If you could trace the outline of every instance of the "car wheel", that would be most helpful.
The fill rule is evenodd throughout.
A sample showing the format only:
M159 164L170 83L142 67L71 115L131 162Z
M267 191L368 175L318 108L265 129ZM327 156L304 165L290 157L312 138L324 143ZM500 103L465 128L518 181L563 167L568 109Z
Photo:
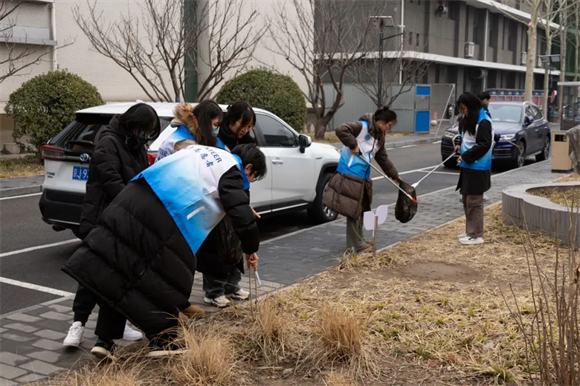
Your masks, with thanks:
M536 156L536 161L543 161L550 158L550 145L551 145L549 136L547 137L545 142L541 153L537 155Z
M525 152L526 148L524 142L519 142L516 147L516 157L512 162L512 166L515 168L519 168L524 166L525 160Z
M318 224L324 223L335 220L337 218L338 214L322 204L324 192L333 174L331 173L327 173L323 175L322 180L317 191L316 197L312 205L308 210L309 215L314 222Z
M445 161L448 157L442 156L442 161L444 161L444 166L444 167L448 168L453 169L457 167L457 158L452 158L447 161Z

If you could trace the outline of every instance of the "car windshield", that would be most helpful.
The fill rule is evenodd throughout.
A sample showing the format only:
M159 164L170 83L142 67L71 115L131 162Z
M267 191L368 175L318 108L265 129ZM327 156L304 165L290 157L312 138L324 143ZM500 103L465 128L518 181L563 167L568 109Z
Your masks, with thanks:
M489 104L489 110L492 118L492 122L504 122L519 123L521 119L522 113L522 107L514 105L505 105Z

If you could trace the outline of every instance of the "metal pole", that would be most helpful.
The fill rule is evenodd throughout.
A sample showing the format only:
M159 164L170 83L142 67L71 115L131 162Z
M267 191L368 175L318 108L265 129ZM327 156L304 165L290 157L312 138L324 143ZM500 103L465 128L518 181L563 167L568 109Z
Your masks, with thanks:
M383 54L383 43L384 23L382 19L379 22L380 29L379 48L379 52L378 75L378 81L377 104L377 108L382 108L382 76Z
M448 97L448 99L444 108L444 110L442 116L443 117L448 106L452 95L453 95L455 88L455 84L452 84L452 89ZM442 119L440 119L437 130L435 134L435 137L437 137L440 127L441 127Z

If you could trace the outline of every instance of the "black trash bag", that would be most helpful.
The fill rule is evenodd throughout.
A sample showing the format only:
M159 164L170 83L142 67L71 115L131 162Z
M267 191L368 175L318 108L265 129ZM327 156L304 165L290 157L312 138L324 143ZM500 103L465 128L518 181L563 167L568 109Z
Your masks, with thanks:
M395 215L396 219L402 223L406 223L413 219L417 211L418 204L413 202L410 198L406 196L403 192L399 191L399 193L395 209ZM409 193L412 197L416 199L416 192L414 188L410 185L401 180L399 185L405 192Z
M236 234L231 219L227 216L224 217L217 226L218 251L218 255L222 263L226 265L232 265L237 264L243 259L243 252L240 240Z

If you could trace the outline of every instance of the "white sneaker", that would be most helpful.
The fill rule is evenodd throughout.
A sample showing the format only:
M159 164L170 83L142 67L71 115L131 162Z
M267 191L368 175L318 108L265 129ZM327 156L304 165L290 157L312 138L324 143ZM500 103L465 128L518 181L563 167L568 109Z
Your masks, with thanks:
M132 341L136 341L140 340L144 337L143 336L142 332L139 331L132 328L127 324L125 326L123 337L124 340Z
M484 243L484 239L480 237L474 238L475 237L471 237L467 238L459 239L459 242L464 245L471 245L482 244Z
M467 234L465 233L461 233L463 234L459 234L458 237L457 235L458 239L462 239L467 238Z
M70 326L68 333L63 342L63 346L72 347L79 347L83 337L84 332L84 328L81 322L77 321Z
M485 193L483 196L483 200L485 201L489 201L489 195L488 197Z
M231 298L237 300L247 300L250 294L249 292L244 290L240 288L235 292L231 294L230 295Z
M204 302L208 304L213 305L219 308L223 308L228 306L230 303L229 299L228 299L223 295L219 297L214 299L204 297Z

